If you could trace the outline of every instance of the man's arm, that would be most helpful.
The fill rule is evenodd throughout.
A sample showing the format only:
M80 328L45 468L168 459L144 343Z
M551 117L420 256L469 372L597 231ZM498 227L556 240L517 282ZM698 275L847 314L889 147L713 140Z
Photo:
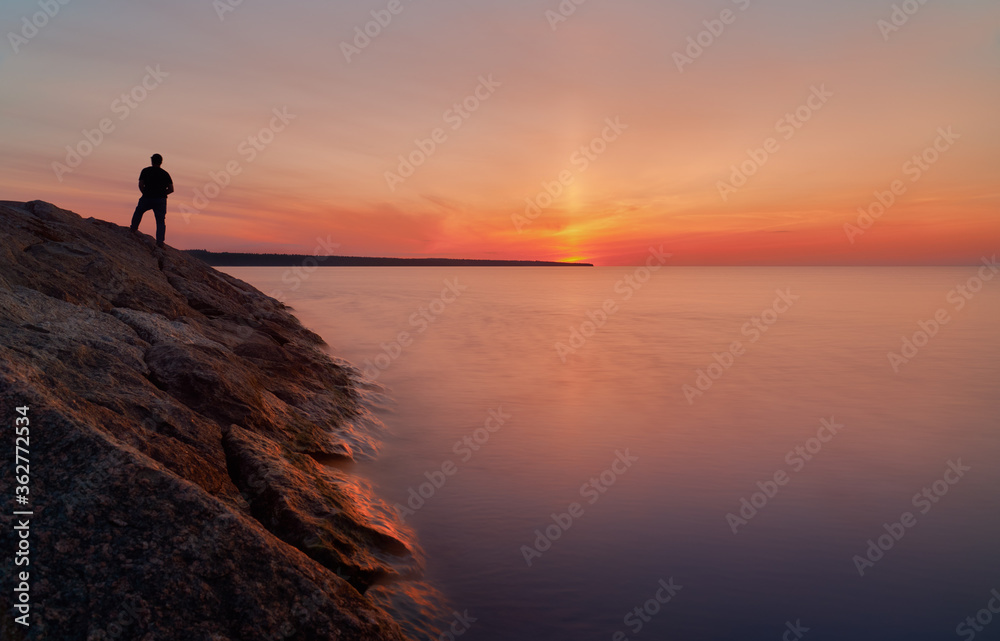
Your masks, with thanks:
M138 182L138 186L141 193L145 194L145 182L140 178Z

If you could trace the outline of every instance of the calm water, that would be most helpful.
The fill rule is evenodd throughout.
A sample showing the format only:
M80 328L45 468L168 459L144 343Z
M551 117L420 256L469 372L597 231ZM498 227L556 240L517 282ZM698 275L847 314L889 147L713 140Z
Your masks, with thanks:
M428 574L459 611L477 619L460 638L481 641L615 639L749 640L808 639L1000 639L1000 613L981 612L1000 585L1000 365L1000 276L965 296L952 290L978 275L975 267L946 268L665 268L649 275L630 268L565 269L503 268L320 268L302 282L287 269L231 268L229 272L282 299L341 356L378 377L392 399L382 418L391 432L377 461L355 465L388 502L405 505L412 490L429 495L407 517L428 554ZM902 348L902 335L921 345L895 373L887 355ZM913 334L936 313L947 319L930 339ZM981 631L958 625L979 612ZM870 538L888 549L868 551Z

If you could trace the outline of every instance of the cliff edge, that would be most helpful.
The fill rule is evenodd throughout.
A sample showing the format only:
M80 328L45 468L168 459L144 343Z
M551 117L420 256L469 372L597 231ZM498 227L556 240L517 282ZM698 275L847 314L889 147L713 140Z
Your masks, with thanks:
M178 250L155 248L151 237L130 234L127 228L37 202L0 202L0 411L4 454L0 462L0 544L11 555L28 540L27 564L17 566L8 559L1 567L4 609L0 639L95 641L103 639L306 640L405 640L400 627L372 595L370 587L420 576L420 552L383 503L351 475L318 463L374 450L365 424L368 417L348 369L324 354L321 339L301 325L280 302ZM30 423L30 441L21 453L30 467L27 480L16 466L14 424ZM29 627L16 623L19 573L29 572ZM31 511L26 529L14 510ZM27 493L27 503L16 506L16 493Z

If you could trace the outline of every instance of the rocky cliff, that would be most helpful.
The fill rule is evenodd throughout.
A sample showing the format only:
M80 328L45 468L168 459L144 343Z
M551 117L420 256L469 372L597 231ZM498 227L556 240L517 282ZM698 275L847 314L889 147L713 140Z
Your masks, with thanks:
M386 611L377 586L414 578L420 573L419 551L382 502L349 474L324 464L374 449L352 372L321 351L322 339L302 326L281 303L175 249L156 249L151 237L129 234L129 229L37 202L0 202L0 499L0 543L4 548L1 638L88 641L104 639L304 640L405 639L401 628ZM21 571L29 572L30 628L14 622L17 585ZM30 441L22 454L31 463L27 480L15 464L15 424L30 424ZM11 561L27 529L28 564L17 567ZM15 505L16 493L27 493L28 503ZM14 510L31 511L27 518L13 516Z

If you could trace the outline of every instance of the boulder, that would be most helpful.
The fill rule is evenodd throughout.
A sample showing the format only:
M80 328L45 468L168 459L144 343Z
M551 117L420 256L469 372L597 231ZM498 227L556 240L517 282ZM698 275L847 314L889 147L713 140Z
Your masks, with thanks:
M310 640L400 640L409 638L387 609L399 595L386 595L386 586L398 582L402 596L418 590L423 557L412 535L364 482L318 461L375 455L378 435L363 426L375 425L355 385L355 371L324 353L322 339L299 323L280 302L186 254L114 225L38 202L0 202L0 425L6 426L0 469L5 504L13 506L15 469L13 424L24 406L30 423L28 503L14 508L31 511L28 565L0 565L1 584L11 587L22 570L30 573L30 627L14 623L8 608L0 626L0 639L99 641L103 639ZM0 544L6 550L18 549L15 510L6 508L0 516ZM435 601L429 587L410 601Z

